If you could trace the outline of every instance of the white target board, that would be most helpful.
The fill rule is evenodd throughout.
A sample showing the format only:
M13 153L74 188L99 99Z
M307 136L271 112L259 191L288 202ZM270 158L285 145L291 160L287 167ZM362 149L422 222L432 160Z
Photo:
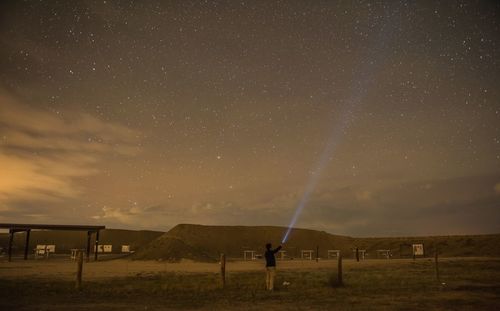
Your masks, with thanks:
M412 247L413 251L413 255L416 256L423 256L424 254L424 245L422 244L413 244Z
M40 254L45 254L45 252L50 253L55 253L55 245L37 245L36 248L36 252Z
M97 248L98 253L111 253L112 251L112 245L98 245ZM94 248L94 252L96 250L95 246Z

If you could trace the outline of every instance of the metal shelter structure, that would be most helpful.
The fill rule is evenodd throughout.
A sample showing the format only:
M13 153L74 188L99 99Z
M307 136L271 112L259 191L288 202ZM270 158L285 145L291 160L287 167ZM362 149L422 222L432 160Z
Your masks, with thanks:
M376 250L377 254L377 258L381 258L390 259L392 255L392 254L390 249L378 249L380 250Z
M301 258L304 259L311 260L313 259L312 255L313 257L314 250L301 250Z
M364 260L366 257L367 251L365 249L361 249L355 248L357 249L353 249L353 254L355 259L356 258L359 262L359 259Z
M256 260L256 251L252 250L245 250L244 253L244 261L251 260ZM247 256L249 255L250 257ZM247 259L248 258L250 259Z
M340 256L341 251L339 250L327 250L327 257L328 259L333 258L337 258L337 260Z
M24 260L27 260L28 254L29 242L30 234L31 230L49 230L72 231L87 231L87 236L86 257L88 262L90 258L91 246L90 246L92 234L96 234L95 244L94 249L97 249L99 244L99 231L105 229L105 226L79 225L60 225L38 224L14 224L0 223L0 229L9 229L8 252L8 261L11 261L12 253L12 246L14 234L18 232L26 232L26 237L24 251ZM97 250L94 254L94 260L97 261L98 259L98 254Z

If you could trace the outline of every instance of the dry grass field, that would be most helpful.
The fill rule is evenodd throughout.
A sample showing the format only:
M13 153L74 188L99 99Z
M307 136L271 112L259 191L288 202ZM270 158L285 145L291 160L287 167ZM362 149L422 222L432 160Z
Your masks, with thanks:
M441 282L437 282L433 259L396 259L386 260L344 261L344 287L335 286L336 270L336 261L292 261L278 262L277 289L272 293L265 291L262 262L227 262L227 287L221 288L218 264L209 263L183 262L177 263L150 261L113 260L84 264L83 289L79 292L74 289L75 263L61 259L0 262L0 310L228 310L416 310L498 310L500 306L500 259L490 258L447 258L440 261ZM287 287L282 285L284 281L291 282Z

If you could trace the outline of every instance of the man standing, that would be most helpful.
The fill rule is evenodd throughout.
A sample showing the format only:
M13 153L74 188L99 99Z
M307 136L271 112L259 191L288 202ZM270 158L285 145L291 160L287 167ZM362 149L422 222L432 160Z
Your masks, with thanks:
M277 253L282 247L281 245L275 249L273 251L271 243L267 243L266 246L265 258L266 260L266 289L270 291L272 291L274 287L274 280L276 272L276 264L275 253Z

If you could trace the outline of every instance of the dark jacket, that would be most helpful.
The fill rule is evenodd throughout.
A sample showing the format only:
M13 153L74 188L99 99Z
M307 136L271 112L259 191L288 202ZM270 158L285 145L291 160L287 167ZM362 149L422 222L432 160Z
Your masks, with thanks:
M276 266L276 262L274 254L278 252L282 247L280 246L274 250L270 249L266 250L265 255L266 263L266 267L274 267Z

